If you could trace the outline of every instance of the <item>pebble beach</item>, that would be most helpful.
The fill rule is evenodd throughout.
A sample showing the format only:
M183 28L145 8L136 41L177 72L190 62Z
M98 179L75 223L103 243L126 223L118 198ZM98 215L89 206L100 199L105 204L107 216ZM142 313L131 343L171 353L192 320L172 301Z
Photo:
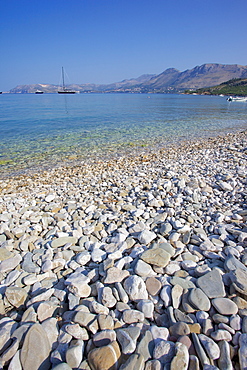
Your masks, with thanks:
M131 154L108 157L106 161L99 158L76 165L0 179L0 369L19 370L69 370L73 369L96 370L247 370L247 131L243 131L207 139L181 143L173 147L142 149Z

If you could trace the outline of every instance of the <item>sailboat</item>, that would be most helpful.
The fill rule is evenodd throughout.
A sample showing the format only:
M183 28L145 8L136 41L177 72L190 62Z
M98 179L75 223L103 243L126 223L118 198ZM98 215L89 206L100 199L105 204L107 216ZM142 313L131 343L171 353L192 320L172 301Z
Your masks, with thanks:
M58 93L61 94L75 94L76 92L77 91L70 90L65 87L64 76L64 69L62 66L62 90L58 90Z

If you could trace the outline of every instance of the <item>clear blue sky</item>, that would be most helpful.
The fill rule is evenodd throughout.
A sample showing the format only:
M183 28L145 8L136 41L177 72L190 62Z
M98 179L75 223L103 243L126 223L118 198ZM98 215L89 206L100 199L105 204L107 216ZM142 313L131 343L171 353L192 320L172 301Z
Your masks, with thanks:
M168 68L173 67L183 71L205 63L239 64L247 65L247 0L52 0L2 0L0 4L0 90L5 91L21 84L46 83L59 84L62 65L66 68L71 83L109 83L140 76L147 73L158 74Z

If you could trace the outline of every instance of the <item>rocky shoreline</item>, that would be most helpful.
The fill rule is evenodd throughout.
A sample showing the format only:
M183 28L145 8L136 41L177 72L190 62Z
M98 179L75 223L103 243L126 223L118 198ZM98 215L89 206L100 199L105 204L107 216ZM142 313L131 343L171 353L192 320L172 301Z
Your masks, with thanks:
M133 156L113 158L103 162L99 160L78 166L58 168L41 173L0 180L0 369L19 370L51 369L62 370L79 369L90 370L139 369L152 370L215 369L226 370L247 368L247 142L246 131L162 150L152 151Z

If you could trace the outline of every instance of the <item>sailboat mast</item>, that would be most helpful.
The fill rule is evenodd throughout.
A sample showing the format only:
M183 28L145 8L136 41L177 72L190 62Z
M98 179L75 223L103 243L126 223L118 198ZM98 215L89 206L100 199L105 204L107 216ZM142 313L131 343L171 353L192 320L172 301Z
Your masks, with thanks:
M65 90L64 76L64 70L62 66L62 78L63 86L63 90Z

